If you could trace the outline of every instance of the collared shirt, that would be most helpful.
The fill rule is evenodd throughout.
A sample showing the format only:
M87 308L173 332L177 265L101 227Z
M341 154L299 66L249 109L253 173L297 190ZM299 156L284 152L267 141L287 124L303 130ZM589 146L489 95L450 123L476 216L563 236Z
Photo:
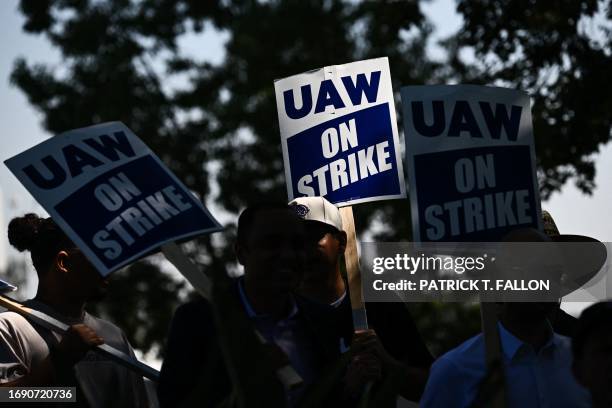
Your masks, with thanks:
M294 298L290 297L291 303L289 312L287 316L280 319L276 319L269 315L257 314L250 303L246 295L244 288L244 280L239 278L238 285L239 293L241 301L249 318L251 319L255 327L267 342L276 344L287 356L292 366L300 375L306 384L310 383L314 380L317 373L315 368L312 364L314 354L312 338L302 320L298 319L299 310Z
M553 333L550 339L537 353L532 346L518 339L498 323L502 351L508 403L508 408L573 408L590 407L590 398L588 392L575 381L571 369L572 360L570 339ZM425 408L439 407L441 408L468 407L473 403L486 372L484 336L480 333L442 356L433 364L420 407Z

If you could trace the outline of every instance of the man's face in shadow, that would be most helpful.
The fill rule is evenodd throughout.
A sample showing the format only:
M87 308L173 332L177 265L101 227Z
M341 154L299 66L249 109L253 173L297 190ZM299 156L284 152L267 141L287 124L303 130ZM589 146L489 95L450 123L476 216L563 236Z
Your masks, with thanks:
M305 221L306 241L306 264L304 274L304 280L311 281L317 281L328 278L331 271L335 271L339 257L343 254L346 247L346 233L324 223L316 221Z
M304 246L304 222L288 209L263 209L256 213L251 227L243 245L237 246L237 252L240 263L244 266L248 279L258 287L268 292L275 293L285 293L295 290L301 281L305 255Z

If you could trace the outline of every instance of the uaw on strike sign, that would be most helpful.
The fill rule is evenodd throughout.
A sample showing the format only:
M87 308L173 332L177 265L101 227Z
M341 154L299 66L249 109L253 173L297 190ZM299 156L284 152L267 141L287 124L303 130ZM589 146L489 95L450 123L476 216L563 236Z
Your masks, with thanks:
M69 131L54 137L6 161L7 166L104 276L150 252L165 243L221 229L220 225L200 203L145 144L121 122L112 122Z
M401 89L405 123L406 154L409 178L414 241L486 242L499 240L509 230L519 227L532 227L541 229L540 204L535 168L535 158L529 97L524 92L508 89L468 85L449 86L408 86Z
M387 57L318 69L276 81L275 88L281 135L285 172L289 199L304 196L324 196L330 201L340 206L370 201L405 197L405 188L389 67Z

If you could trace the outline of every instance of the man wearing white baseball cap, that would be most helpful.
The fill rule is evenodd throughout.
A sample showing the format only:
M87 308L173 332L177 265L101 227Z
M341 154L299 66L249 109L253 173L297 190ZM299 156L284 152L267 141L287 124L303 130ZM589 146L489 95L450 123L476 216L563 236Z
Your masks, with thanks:
M413 400L419 400L427 378L427 371L433 360L431 355L422 340L408 311L402 303L367 303L366 308L371 330L354 332L352 321L352 315L347 282L341 271L340 260L346 248L347 236L343 230L342 221L338 208L323 197L300 197L288 203L305 222L307 245L307 261L302 282L298 291L300 295L316 303L327 305L335 323L336 334L343 344L363 348L377 357L383 375L393 372L396 377L402 379L397 382L396 392L404 397Z
M338 305L346 296L346 285L340 270L339 260L346 247L347 235L343 230L340 212L335 206L323 197L302 197L291 201L289 205L299 217L306 221L306 237L308 242L314 244L310 246L310 255L307 261L307 272L303 278L299 293L309 299L324 304Z

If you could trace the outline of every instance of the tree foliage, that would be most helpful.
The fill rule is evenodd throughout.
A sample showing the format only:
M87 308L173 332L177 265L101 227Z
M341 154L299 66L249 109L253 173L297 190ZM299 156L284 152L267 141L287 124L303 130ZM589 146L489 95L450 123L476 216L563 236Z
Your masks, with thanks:
M455 57L462 49L471 48L480 64L471 63L469 68L455 58L455 67L464 65L462 80L479 83L496 83L528 91L533 101L533 122L540 179L540 190L544 199L560 189L566 181L573 179L577 187L584 193L591 193L594 188L595 165L594 155L611 137L612 117L609 113L612 106L612 84L607 78L612 69L612 44L611 27L612 11L609 1L588 0L584 1L558 0L551 2L520 0L458 1L458 11L464 18L464 25L454 40Z
M62 54L61 66L53 67L22 58L15 62L11 79L43 115L43 127L52 134L102 121L121 120L139 135L195 193L234 215L246 204L262 198L286 200L285 185L273 86L273 80L323 66L388 55L396 92L403 85L455 82L498 83L530 91L534 101L534 120L541 187L545 197L573 177L585 193L594 189L594 168L591 154L610 139L610 70L610 38L602 45L589 39L581 28L581 20L608 6L606 21L611 20L609 5L593 1L558 0L553 3L522 0L466 0L456 3L465 23L457 35L447 40L448 61L433 61L426 52L433 25L423 15L419 1L279 0L259 1L139 0L21 0L20 9L26 19L23 29L30 34L44 34ZM376 220L376 237L388 240L410 239L409 202L398 200L359 206L355 210L359 230L364 231ZM224 59L217 64L185 54L179 45L186 34L201 33L212 28L224 34ZM218 239L204 238L198 241L199 260L210 270L224 271L231 261L231 229ZM143 324L139 319L117 319L127 308L106 309L125 327ZM160 296L154 279L162 279L160 274L152 274L150 288L140 294L145 297ZM461 58L465 49L473 50L477 60ZM436 314L425 306L424 326ZM157 330L143 345L164 338ZM168 314L158 310L162 319Z

